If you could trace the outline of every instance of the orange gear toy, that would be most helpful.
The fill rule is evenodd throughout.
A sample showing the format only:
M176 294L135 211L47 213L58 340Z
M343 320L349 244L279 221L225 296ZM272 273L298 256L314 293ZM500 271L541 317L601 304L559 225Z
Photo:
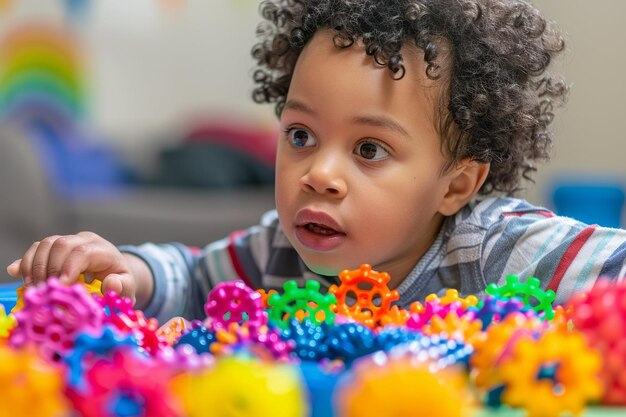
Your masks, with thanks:
M546 322L536 317L527 317L520 313L515 313L508 316L501 322L490 325L484 333L473 341L475 352L470 359L471 373L475 384L479 389L490 390L501 386L503 382L500 373L500 363L510 355L512 344L521 337L528 334L535 335L544 331Z
M17 417L37 416L42 417L57 417L66 414L69 410L69 405L62 394L64 383L62 371L48 363L33 349L28 348L17 350L12 349L4 344L0 344L0 361L2 368L0 375L0 400L3 410L2 414Z
M537 340L528 337L518 340L512 350L512 355L502 363L500 372L506 386L502 394L503 402L511 406L525 408L529 417L559 416L563 414L580 414L588 402L599 399L602 394L602 386L599 376L601 361L599 354L588 347L582 334L574 332L568 333L551 330L546 332Z
M468 415L471 407L471 396L463 374L459 369L447 368L434 372L430 370L427 363L417 363L409 357L396 358L380 352L358 360L352 370L341 379L335 389L334 398L339 416L346 417L367 417L371 416L386 417L400 416L409 417L431 416L446 417L459 417Z
M379 325L382 317L389 314L392 302L399 299L399 291L390 289L387 285L391 277L388 273L373 271L370 264L362 264L357 270L344 270L339 273L340 285L330 285L329 292L337 297L336 313L348 317L373 329ZM353 297L356 301L352 305L348 305L348 299ZM364 285L369 288L364 289Z
M434 314L429 323L422 328L423 332L428 335L444 335L450 338L474 345L474 342L479 338L482 333L482 323L479 319L475 319L467 315L459 316L456 311L450 311L444 318Z
M388 313L381 316L380 321L379 320L381 326L393 325L400 326L404 326L410 317L410 311L400 308L396 304L390 308Z

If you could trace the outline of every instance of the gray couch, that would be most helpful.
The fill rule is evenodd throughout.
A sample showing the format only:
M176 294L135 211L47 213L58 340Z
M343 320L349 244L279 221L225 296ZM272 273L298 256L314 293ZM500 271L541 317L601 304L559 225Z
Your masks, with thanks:
M157 242L177 241L191 245L200 246L225 236L230 232L257 223L262 213L274 207L273 189L269 187L243 188L228 190L189 190L170 188L138 187L121 188L105 198L62 200L51 186L29 142L19 131L5 127L0 130L0 188L2 199L0 206L0 264L2 268L16 258L22 255L32 242L50 234L67 234L85 230L94 231L116 244L135 244L148 241ZM9 278L3 272L1 282Z

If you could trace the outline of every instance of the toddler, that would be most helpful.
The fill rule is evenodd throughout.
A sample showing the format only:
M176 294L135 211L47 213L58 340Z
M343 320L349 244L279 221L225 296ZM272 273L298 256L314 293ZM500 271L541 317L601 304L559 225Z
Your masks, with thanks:
M102 280L103 290L113 290L136 301L136 307L163 321L171 317L204 318L203 305L210 289L221 281L240 279L253 288L280 288L286 280L316 279L325 287L337 282L337 272L367 263L391 275L390 287L398 289L400 308L449 288L457 288L463 296L482 293L490 282L502 283L507 274L540 278L543 288L556 290L558 303L565 301L574 291L589 289L600 275L617 279L625 275L626 231L583 224L512 197L536 169L536 163L547 159L552 137L553 108L564 101L567 85L545 73L550 61L565 47L557 28L524 0L274 0L261 3L263 22L258 29L259 40L252 52L258 64L254 74L254 101L274 104L281 128L276 161L276 210L265 214L258 225L234 233L197 251L178 243L117 247L90 231L68 236L51 236L33 244L22 257L7 268L11 275L21 275L28 286L55 275L71 283L83 272Z

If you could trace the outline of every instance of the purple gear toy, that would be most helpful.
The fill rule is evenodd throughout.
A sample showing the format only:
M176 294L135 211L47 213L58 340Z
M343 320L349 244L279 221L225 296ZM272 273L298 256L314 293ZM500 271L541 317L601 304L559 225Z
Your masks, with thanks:
M439 299L428 300L424 305L425 309L423 313L411 313L409 319L407 320L406 327L413 330L422 330L423 326L429 323L433 316L438 316L443 318L451 312L456 312L459 318L469 313L467 311L463 306L461 302L456 301L444 306L441 303Z
M62 284L56 277L52 277L40 285L26 289L24 296L24 308L16 312L15 316L18 324L11 334L10 344L15 347L21 347L33 341L42 355L51 360L55 360L62 354L73 347L77 335L84 332L97 331L102 325L104 314L100 306L81 284L76 284L69 286Z
M266 324L268 319L267 314L263 308L260 293L251 289L241 281L234 281L217 284L209 294L204 309L207 315L211 320L211 324L215 329L228 328L230 323L236 323L240 324L244 322L254 323L262 325Z

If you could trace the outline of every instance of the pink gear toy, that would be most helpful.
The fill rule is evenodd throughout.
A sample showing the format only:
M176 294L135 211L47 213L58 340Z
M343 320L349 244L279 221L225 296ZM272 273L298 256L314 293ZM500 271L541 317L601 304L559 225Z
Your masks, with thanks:
M169 384L171 377L171 371L152 359L138 355L136 351L127 349L115 351L111 359L103 359L95 363L85 374L85 388L76 390L69 386L66 394L79 414L83 417L135 416L154 417L176 417L181 415L178 403L169 391Z
M35 343L40 353L45 357L51 360L56 360L58 355L63 353L72 348L76 337L80 333L96 330L102 325L103 317L103 312L98 304L82 285L76 284L69 286L63 284L54 277L35 287L29 287L24 294L25 299L24 308L16 312L17 327L12 332L9 340L12 346L21 347L31 342Z
M267 323L268 317L262 305L262 294L251 289L241 281L233 281L231 282L224 282L216 285L210 293L204 307L205 312L210 319L210 323L215 330L222 328L227 328L232 323L236 323L240 324L244 322L256 323L262 325Z
M159 337L159 322L154 318L146 318L143 312L139 310L133 310L131 300L121 296L109 290L103 297L97 298L106 313L104 320L105 324L111 324L119 330L123 332L130 333L137 339L137 345L153 356L161 348L168 345L166 336Z

